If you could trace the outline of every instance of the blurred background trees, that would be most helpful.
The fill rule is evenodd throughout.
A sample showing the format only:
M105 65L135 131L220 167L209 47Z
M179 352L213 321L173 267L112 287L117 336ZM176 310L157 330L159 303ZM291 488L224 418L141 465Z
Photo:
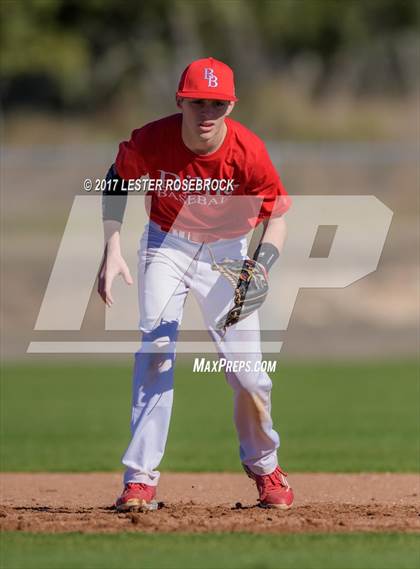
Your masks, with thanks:
M211 54L230 63L235 68L242 93L287 72L296 80L305 83L312 96L321 96L343 87L358 95L369 93L407 93L414 87L416 75L416 53L420 3L414 0L108 0L2 0L1 69L3 87L2 102L5 110L16 107L29 106L85 112L99 105L107 105L125 90L136 91L148 104L172 90L180 71L190 59ZM375 64L381 55L381 65Z

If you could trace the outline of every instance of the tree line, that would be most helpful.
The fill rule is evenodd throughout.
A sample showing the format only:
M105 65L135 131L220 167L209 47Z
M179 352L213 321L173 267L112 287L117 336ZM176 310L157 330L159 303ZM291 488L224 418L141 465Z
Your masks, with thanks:
M308 84L311 97L324 96L340 77L353 93L385 92L403 94L413 89L416 83L418 58L419 1L413 0L1 0L1 53L2 105L6 110L24 106L81 112L108 106L125 92L149 104L164 101L172 91L182 69L191 59L211 55L226 61L234 68L244 93L250 94L279 74L286 72L297 80L306 81L308 77L314 77Z

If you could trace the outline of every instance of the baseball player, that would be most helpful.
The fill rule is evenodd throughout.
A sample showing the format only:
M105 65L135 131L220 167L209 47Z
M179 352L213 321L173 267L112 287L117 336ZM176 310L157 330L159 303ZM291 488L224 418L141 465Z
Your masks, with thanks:
M153 507L160 474L157 469L164 453L171 415L176 341L187 293L191 292L198 301L205 322L219 355L233 364L244 359L254 364L261 361L258 309L268 292L268 272L281 252L286 232L283 215L290 206L290 201L262 141L243 125L229 118L236 101L233 72L227 65L212 57L193 61L182 74L176 96L178 112L134 130L129 141L121 142L115 162L107 174L108 185L103 197L103 218L106 247L98 278L98 293L109 308L113 303L111 288L113 280L119 274L130 284L134 282L120 249L120 234L129 184L146 180L146 204L149 220L140 242L138 262L138 287L140 314L141 347L135 355L131 424L131 439L122 460L125 467L124 490L115 503L118 511ZM226 365L226 378L234 393L234 419L240 446L240 459L247 475L255 481L261 506L287 509L293 504L293 492L277 459L279 436L273 428L270 410L271 379L255 365L244 368ZM246 234L261 223L264 228L261 240L252 259L248 258Z

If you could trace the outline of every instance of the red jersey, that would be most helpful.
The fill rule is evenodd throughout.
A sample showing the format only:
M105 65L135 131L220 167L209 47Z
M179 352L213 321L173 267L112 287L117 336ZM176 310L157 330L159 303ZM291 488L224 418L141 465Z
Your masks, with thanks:
M175 227L179 230L210 234L216 239L236 237L247 233L259 223L272 215L281 215L287 211L291 202L271 161L263 141L256 135L237 121L226 118L227 132L222 145L213 153L205 155L194 154L183 142L181 132L183 114L175 114L153 122L133 131L131 139L120 144L115 164L119 176L125 180L136 180L145 176L149 177L148 210L150 218L165 230Z

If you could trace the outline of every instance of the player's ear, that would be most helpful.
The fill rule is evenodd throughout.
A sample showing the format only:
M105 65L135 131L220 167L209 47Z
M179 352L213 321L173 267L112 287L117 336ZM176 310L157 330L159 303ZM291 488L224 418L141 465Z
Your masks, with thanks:
M235 105L235 103L234 101L230 101L228 106L227 109L225 116L231 115L230 114L232 111Z
M179 109L182 109L182 103L183 99L180 97L176 96L176 104Z

